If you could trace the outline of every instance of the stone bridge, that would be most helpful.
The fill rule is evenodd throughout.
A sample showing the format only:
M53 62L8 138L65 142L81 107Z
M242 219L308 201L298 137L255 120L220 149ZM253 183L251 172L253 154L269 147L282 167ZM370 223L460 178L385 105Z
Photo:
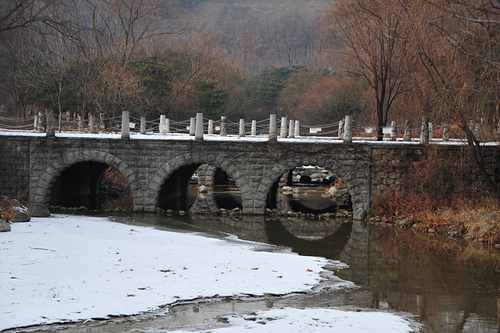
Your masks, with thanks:
M281 140L277 142L269 142L262 140L203 140L152 138L130 139L82 137L0 136L1 150L0 181L3 194L20 196L35 203L49 204L58 198L78 195L84 183L96 183L105 168L111 166L118 170L127 181L132 193L134 211L154 212L161 205L166 194L184 188L194 170L204 163L223 170L240 190L244 214L264 214L270 191L283 175L298 166L311 165L323 167L330 170L340 177L347 186L355 210L359 208L369 211L374 195L381 193L388 185L398 186L407 171L404 162L417 158L427 146L415 144L362 142L344 143L338 140L302 141ZM488 171L498 173L500 154L498 147L491 147ZM445 149L464 149L457 146ZM73 173L66 173L72 167Z

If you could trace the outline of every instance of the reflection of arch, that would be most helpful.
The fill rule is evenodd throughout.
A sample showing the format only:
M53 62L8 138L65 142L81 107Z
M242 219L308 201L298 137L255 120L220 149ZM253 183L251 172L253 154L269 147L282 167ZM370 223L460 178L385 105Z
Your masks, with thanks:
M370 240L370 233L367 224L363 221L355 220L349 223L342 223L336 232L322 239L308 240L302 239L289 232L280 221L272 221L266 221L266 231L270 242L273 244L286 246L292 248L294 252L303 255L322 256L329 259L339 260L349 265L352 269L347 269L341 270L338 274L341 278L352 281L358 284L368 284L366 280L369 276ZM310 221L313 223L318 221Z
M294 252L303 255L323 256L332 259L338 259L340 255L347 243L352 230L352 223L341 223L335 232L321 239L307 240L296 236L289 231L290 226L285 227L281 221L274 221L266 221L266 229L270 242L274 244L286 246L292 248ZM298 220L294 221L291 223L302 223ZM320 221L312 221L314 222L318 223Z
M327 156L322 155L316 156L302 156L295 159L289 159L282 163L275 165L264 177L261 181L259 186L258 193L264 194L256 199L256 206L265 208L267 196L273 184L279 180L283 174L287 173L292 170L297 166L304 165L313 165L322 167L331 171L341 178L346 185L351 197L354 210L360 207L368 211L370 203L370 164L368 152L364 150L363 158L355 158L347 156L334 156L334 154Z
M99 162L111 166L120 172L127 181L131 190L135 206L141 186L137 177L131 168L122 160L113 155L103 151L93 151L91 152L78 150L77 152L68 152L62 153L62 158L53 163L43 171L33 189L32 202L47 204L49 203L52 189L52 187L59 176L70 167L78 163L85 162Z
M150 211L154 211L158 204L158 197L161 189L166 180L171 176L173 172L187 165L194 165L209 164L221 169L228 174L228 176L235 181L235 185L239 188L242 195L243 207L245 207L245 200L252 199L245 195L245 193L249 193L248 185L245 181L244 177L240 171L236 167L226 160L222 160L216 156L207 152L205 156L201 157L194 157L190 154L181 155L171 159L162 165L156 172L151 179L146 189L144 197L144 205L146 210Z
M336 233L342 226L346 221L338 219L320 220L289 219L285 219L280 222L286 230L293 235L298 238L304 239L315 240L326 238Z

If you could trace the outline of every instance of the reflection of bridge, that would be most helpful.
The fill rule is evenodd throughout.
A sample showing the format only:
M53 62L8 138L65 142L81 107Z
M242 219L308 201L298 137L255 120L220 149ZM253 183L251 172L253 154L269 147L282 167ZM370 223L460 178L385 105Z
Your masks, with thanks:
M208 164L222 170L234 181L240 192L244 214L264 214L268 195L281 176L298 166L307 165L316 165L330 170L342 178L352 197L353 209L369 209L373 195L378 193L390 184L397 185L407 169L402 162L419 155L426 146L379 143L343 143L339 141L306 142L281 140L277 142L247 139L229 138L223 141L150 139L119 139L87 137L63 137L1 136L0 140L2 149L2 163L0 167L3 194L17 194L36 202L47 204L72 198L95 196L96 188L105 167L111 166L120 171L130 186L135 210L153 212L169 196L173 194L182 196L193 171L202 164ZM498 158L493 158L491 165L496 166Z

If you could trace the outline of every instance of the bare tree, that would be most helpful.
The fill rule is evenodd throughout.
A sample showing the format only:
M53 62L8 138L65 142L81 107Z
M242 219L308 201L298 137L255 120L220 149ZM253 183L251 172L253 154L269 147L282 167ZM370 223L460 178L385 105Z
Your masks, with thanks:
M357 0L335 1L331 0L325 14L325 27L326 36L332 43L332 54L339 57L348 71L355 73L364 77L371 88L376 102L376 113L378 125L377 140L383 140L382 128L387 124L389 112L396 98L401 94L409 89L407 84L410 73L409 63L413 56L411 47L407 39L407 32L406 21L401 8L395 0Z

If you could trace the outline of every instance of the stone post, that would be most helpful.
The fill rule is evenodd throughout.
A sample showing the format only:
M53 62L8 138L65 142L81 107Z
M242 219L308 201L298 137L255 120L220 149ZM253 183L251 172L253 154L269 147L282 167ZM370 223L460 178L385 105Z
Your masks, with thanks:
M165 125L165 133L168 134L170 133L170 119L168 118L166 118Z
M58 116L58 132L61 133L62 129L62 111L59 111Z
M498 135L500 135L500 119L497 125L497 131Z
M289 120L288 137L290 138L294 138L294 122L293 120Z
M100 128L99 133L105 133L105 124L104 115L102 112L100 115Z
M38 131L38 126L39 118L37 113L35 111L34 122L34 131Z
M256 120L252 120L251 127L251 134L252 136L256 136Z
M166 133L166 115L160 115L159 133L161 135L165 135Z
M344 125L345 123L344 119L341 119L339 122L338 135L339 139L341 139L341 141L344 137Z
M190 120L190 124L189 135L191 136L195 136L196 124L196 117L191 117Z
M476 136L475 129L475 122L474 120L470 120L469 124L469 128L471 132L474 136Z
M122 139L130 139L129 118L129 112L127 111L123 111L122 114L121 136Z
M83 118L80 114L79 114L77 118L78 122L78 132L83 132L84 123Z
M270 115L269 134L269 142L276 142L277 140L277 116L276 114L272 114Z
M287 136L287 117L282 117L281 122L280 138L286 138Z
M195 136L195 140L203 140L203 113L197 113L196 116L196 127Z
M300 135L300 124L299 120L296 120L295 123L294 131L294 135L295 137L299 137Z
M412 130L410 121L409 120L405 120L404 131L404 141L408 142L411 141L412 135L411 130Z
M40 112L39 110L38 115L38 126L37 131L39 132L43 132L45 131L44 124L44 116L41 110Z
M220 132L220 136L227 136L227 127L226 118L225 116L221 116Z
M480 139L481 127L481 123L480 121L476 121L475 126L475 131L474 131L476 138L477 139L479 140Z
M46 110L46 117L47 121L46 130L46 136L49 137L55 137L55 126L54 111L52 110Z
M141 120L140 125L140 134L146 134L146 117L141 117L140 122Z
M391 124L391 141L396 141L397 139L397 125L396 121L392 121Z
M449 140L449 124L444 124L443 127L443 140L444 142L448 142Z
M210 135L214 134L213 133L214 127L213 120L210 119L208 123L208 128L207 133Z
M245 123L244 119L240 119L239 128L239 137L244 137L245 135Z
M345 117L345 121L344 132L343 141L346 143L351 143L352 141L352 115L346 115Z
M428 125L429 131L429 141L432 141L433 139L433 123L429 122L429 127Z
M420 135L420 144L428 144L429 142L429 118L425 117L422 117L422 121Z
M91 133L95 133L95 120L93 114L90 114L89 117L89 128Z

